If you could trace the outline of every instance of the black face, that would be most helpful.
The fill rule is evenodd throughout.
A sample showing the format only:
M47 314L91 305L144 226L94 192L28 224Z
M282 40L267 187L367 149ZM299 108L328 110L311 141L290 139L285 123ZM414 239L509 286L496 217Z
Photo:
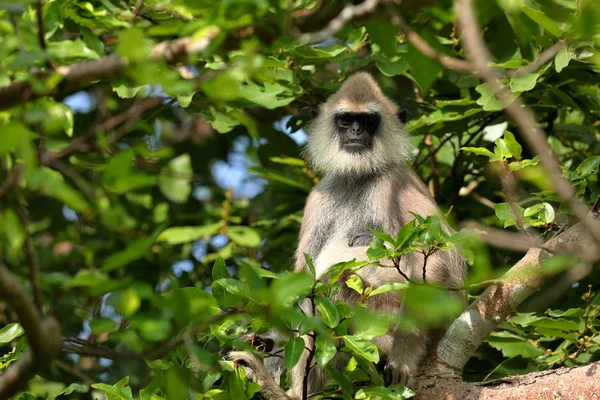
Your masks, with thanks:
M341 148L351 153L357 153L369 150L373 147L374 136L376 135L380 124L381 118L379 113L353 112L344 112L336 114L335 119L336 133L339 138Z

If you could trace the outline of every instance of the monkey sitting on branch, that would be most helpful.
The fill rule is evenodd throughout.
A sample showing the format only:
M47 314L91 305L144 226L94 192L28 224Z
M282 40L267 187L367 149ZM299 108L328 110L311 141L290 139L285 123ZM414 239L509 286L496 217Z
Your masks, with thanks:
M387 98L369 74L357 73L350 77L320 108L318 115L310 125L307 155L313 169L325 171L323 178L311 192L306 203L295 259L295 272L307 269L305 253L313 259L317 279L323 278L331 266L339 262L355 259L364 261L374 234L365 227L379 227L384 232L394 236L407 223L414 219L411 212L423 216L440 214L436 204L423 183L408 164L412 149L407 132L404 128L405 115L392 101ZM277 383L261 359L248 351L232 351L227 358L238 362L245 367L250 378L262 387L261 395L267 400L284 399L305 399L310 394L322 392L328 382L327 372L316 365L312 366L305 380L309 351L305 351L291 372L290 388L286 393ZM407 332L392 328L387 334L378 336L373 339L385 361L385 370L391 384L410 385L426 352L428 333L419 331ZM399 265L403 275L395 269L371 264L354 272L363 280L363 287L378 287L391 282L423 282L424 254L417 252L401 257ZM458 250L454 249L436 252L427 259L427 282L455 289L462 287L466 270L464 261ZM391 313L401 317L403 310L401 299L394 291L368 298L366 306L375 312ZM339 291L333 299L350 304L358 301L358 293L347 287L342 274ZM331 362L336 367L343 368L344 357L338 353ZM304 339L307 349L314 349L313 337L306 335ZM304 312L310 313L309 307L303 305Z

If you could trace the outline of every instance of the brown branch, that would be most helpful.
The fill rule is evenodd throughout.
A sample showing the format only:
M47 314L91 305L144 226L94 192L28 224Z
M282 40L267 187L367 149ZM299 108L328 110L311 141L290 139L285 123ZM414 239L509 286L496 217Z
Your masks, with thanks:
M24 168L23 164L18 164L14 169L7 178L5 182L0 186L0 198L4 197L10 191L15 187L19 185L20 182L23 175Z
M129 62L125 59L113 54L96 60L82 62L56 68L56 71L47 71L34 75L30 80L45 80L55 73L59 74L62 80L60 84L40 91L34 90L34 85L28 81L19 81L0 88L0 111L46 96L65 96L82 89L96 81L107 80L123 75ZM163 59L172 64L182 61L188 55L204 51L218 32L214 30L201 39L193 40L189 37L180 38L175 40L162 42L153 47L150 58L154 60Z
M25 234L25 250L30 270L29 275L35 304L39 312L43 312L42 304L43 304L41 291L39 285L39 263L32 240L31 235L29 232L29 228L30 222L26 210L17 198L15 205L15 210L21 223L23 226Z
M42 0L37 0L36 5L37 22L38 32L38 39L40 46L44 51L48 48L45 40L45 33L43 17L43 4Z
M107 119L97 125L92 127L72 141L69 145L59 151L43 153L40 157L40 163L43 165L51 165L60 158L79 152L87 151L90 145L88 141L100 132L106 132L111 130L122 124L127 124L130 128L132 122L137 122L142 116L144 112L161 104L161 99L157 98L148 98L143 101L132 106L127 111ZM123 134L119 134L116 139L118 140Z
M467 399L490 400L509 400L526 399L531 400L582 399L597 399L600 392L600 362L573 368L564 368L513 376L491 381L479 383L465 382L435 377L419 381L414 400L446 400Z
M24 330L30 350L19 359L0 375L0 399L6 399L10 398L22 389L33 376L41 371L53 360L57 357L62 342L59 323L52 317L43 318L34 304L31 300L31 296L26 292L18 281L4 266L0 264L0 295L15 312Z
M552 276L542 268L542 262L553 255L549 252L558 253L573 253L590 260L597 260L599 256L599 250L589 239L581 222L554 237L543 246L549 251L539 248L533 248L499 280L499 284L490 287L474 302L452 324L438 346L434 365L431 369L431 373L459 377L463 367L485 338L503 321L514 311L519 304L536 291ZM587 220L594 228L600 230L600 216L596 214L590 214Z
M541 159L541 163L545 169L554 188L558 195L570 208L596 242L600 245L600 229L594 230L586 216L589 210L585 205L576 198L576 193L569 181L563 178L561 168L554 154L548 144L546 135L540 128L531 110L519 98L514 96L501 82L502 76L495 70L487 66L492 58L491 54L483 41L480 29L473 6L473 0L456 0L455 5L463 47L471 60L476 71L492 89L498 98L503 103L505 111L517 126L528 145Z
M308 33L302 34L299 38L299 42L305 44L312 44L319 43L333 36L342 29L345 24L354 19L372 12L376 9L380 1L381 0L366 0L363 2L355 5L347 4L337 16L328 23L327 27L319 31L312 33Z
M507 75L512 77L517 76L522 76L536 71L540 68L545 64L553 59L556 55L566 44L562 41L558 41L552 46L543 51L534 61L524 67L517 70L507 72Z
M469 61L455 58L449 56L441 53L436 50L406 23L389 0L386 3L386 7L391 16L392 21L406 37L411 44L424 55L432 59L437 61L446 68L474 72L473 66Z

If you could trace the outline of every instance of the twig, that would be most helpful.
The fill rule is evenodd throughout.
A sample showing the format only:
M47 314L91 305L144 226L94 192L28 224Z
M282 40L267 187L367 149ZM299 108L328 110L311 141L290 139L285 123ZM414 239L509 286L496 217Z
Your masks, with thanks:
M397 11L393 5L389 0L385 0L385 4L388 11L391 15L392 23L394 23L406 37L411 44L424 55L438 62L447 68L452 69L474 72L473 66L469 61L455 58L449 56L438 52L407 24Z
M43 318L34 304L31 300L31 296L26 292L17 280L4 266L0 264L0 295L16 313L23 328L30 348L27 352L0 375L0 399L6 399L10 398L20 391L35 374L43 370L58 354L62 340L60 333L60 326L54 317Z
M60 360L54 360L53 364L59 368L72 375L78 378L83 382L88 385L94 384L96 382L78 369Z
M14 168L13 172L9 175L4 183L0 187L0 198L4 197L11 190L19 184L22 176L24 168L23 164L19 164Z
M51 89L43 90L38 92L34 91L33 86L27 81L14 82L7 86L0 88L0 111L46 96L65 96L82 89L90 84L99 80L108 80L122 75L130 61L113 54L99 59L77 63L67 66L58 67L54 72L61 75L62 80L60 85L53 85ZM170 41L161 42L154 47L151 53L151 60L163 59L172 64L182 61L188 55L204 51L219 32L215 29L202 38L194 40L190 37L185 37ZM32 79L44 80L52 75L46 71L33 76Z
M23 226L25 234L25 249L30 269L29 275L35 304L39 312L43 312L42 304L43 304L41 291L39 285L39 264L29 231L30 222L26 211L18 199L15 201L15 210L20 221Z
M37 0L36 5L37 22L38 32L38 39L40 46L44 51L47 50L47 45L45 39L45 32L43 18L43 4L42 0Z
M355 5L347 4L337 16L329 22L329 24L322 30L312 33L308 33L302 34L299 38L299 42L305 44L313 44L322 42L334 35L343 28L345 24L354 19L374 11L381 0L366 0L363 2Z
M475 69L479 74L490 86L504 106L505 111L518 127L530 148L541 158L541 162L549 176L551 182L558 195L570 208L596 242L600 245L600 229L592 230L592 225L586 217L589 210L584 204L577 199L575 190L567 179L563 178L561 168L548 144L546 135L540 128L532 112L520 99L513 96L500 81L502 77L496 70L489 68L488 64L492 57L482 38L481 32L473 6L473 0L456 0L455 7L458 17L458 25L461 32L461 41L467 54L472 61Z
M148 98L140 103L135 104L125 112L112 117L89 129L71 142L69 145L59 151L43 153L40 157L40 163L43 165L51 165L57 160L62 157L70 155L77 152L86 151L89 147L88 141L100 132L105 132L113 129L122 124L129 123L127 126L131 126L130 124L138 121L142 116L144 112L159 105L162 101L157 98ZM123 135L116 135L117 140Z
M556 55L566 44L562 41L558 41L552 46L543 51L538 57L538 58L526 66L521 68L517 70L510 71L506 74L511 77L518 76L522 76L533 72L539 69L545 64L553 59Z

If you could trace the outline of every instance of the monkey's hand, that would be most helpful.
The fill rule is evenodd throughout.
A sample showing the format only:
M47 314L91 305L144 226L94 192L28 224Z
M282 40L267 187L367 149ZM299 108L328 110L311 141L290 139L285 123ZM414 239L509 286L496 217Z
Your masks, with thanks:
M369 231L365 230L355 235L350 236L348 242L348 246L351 247L361 247L368 246L370 245L373 238L373 234Z

